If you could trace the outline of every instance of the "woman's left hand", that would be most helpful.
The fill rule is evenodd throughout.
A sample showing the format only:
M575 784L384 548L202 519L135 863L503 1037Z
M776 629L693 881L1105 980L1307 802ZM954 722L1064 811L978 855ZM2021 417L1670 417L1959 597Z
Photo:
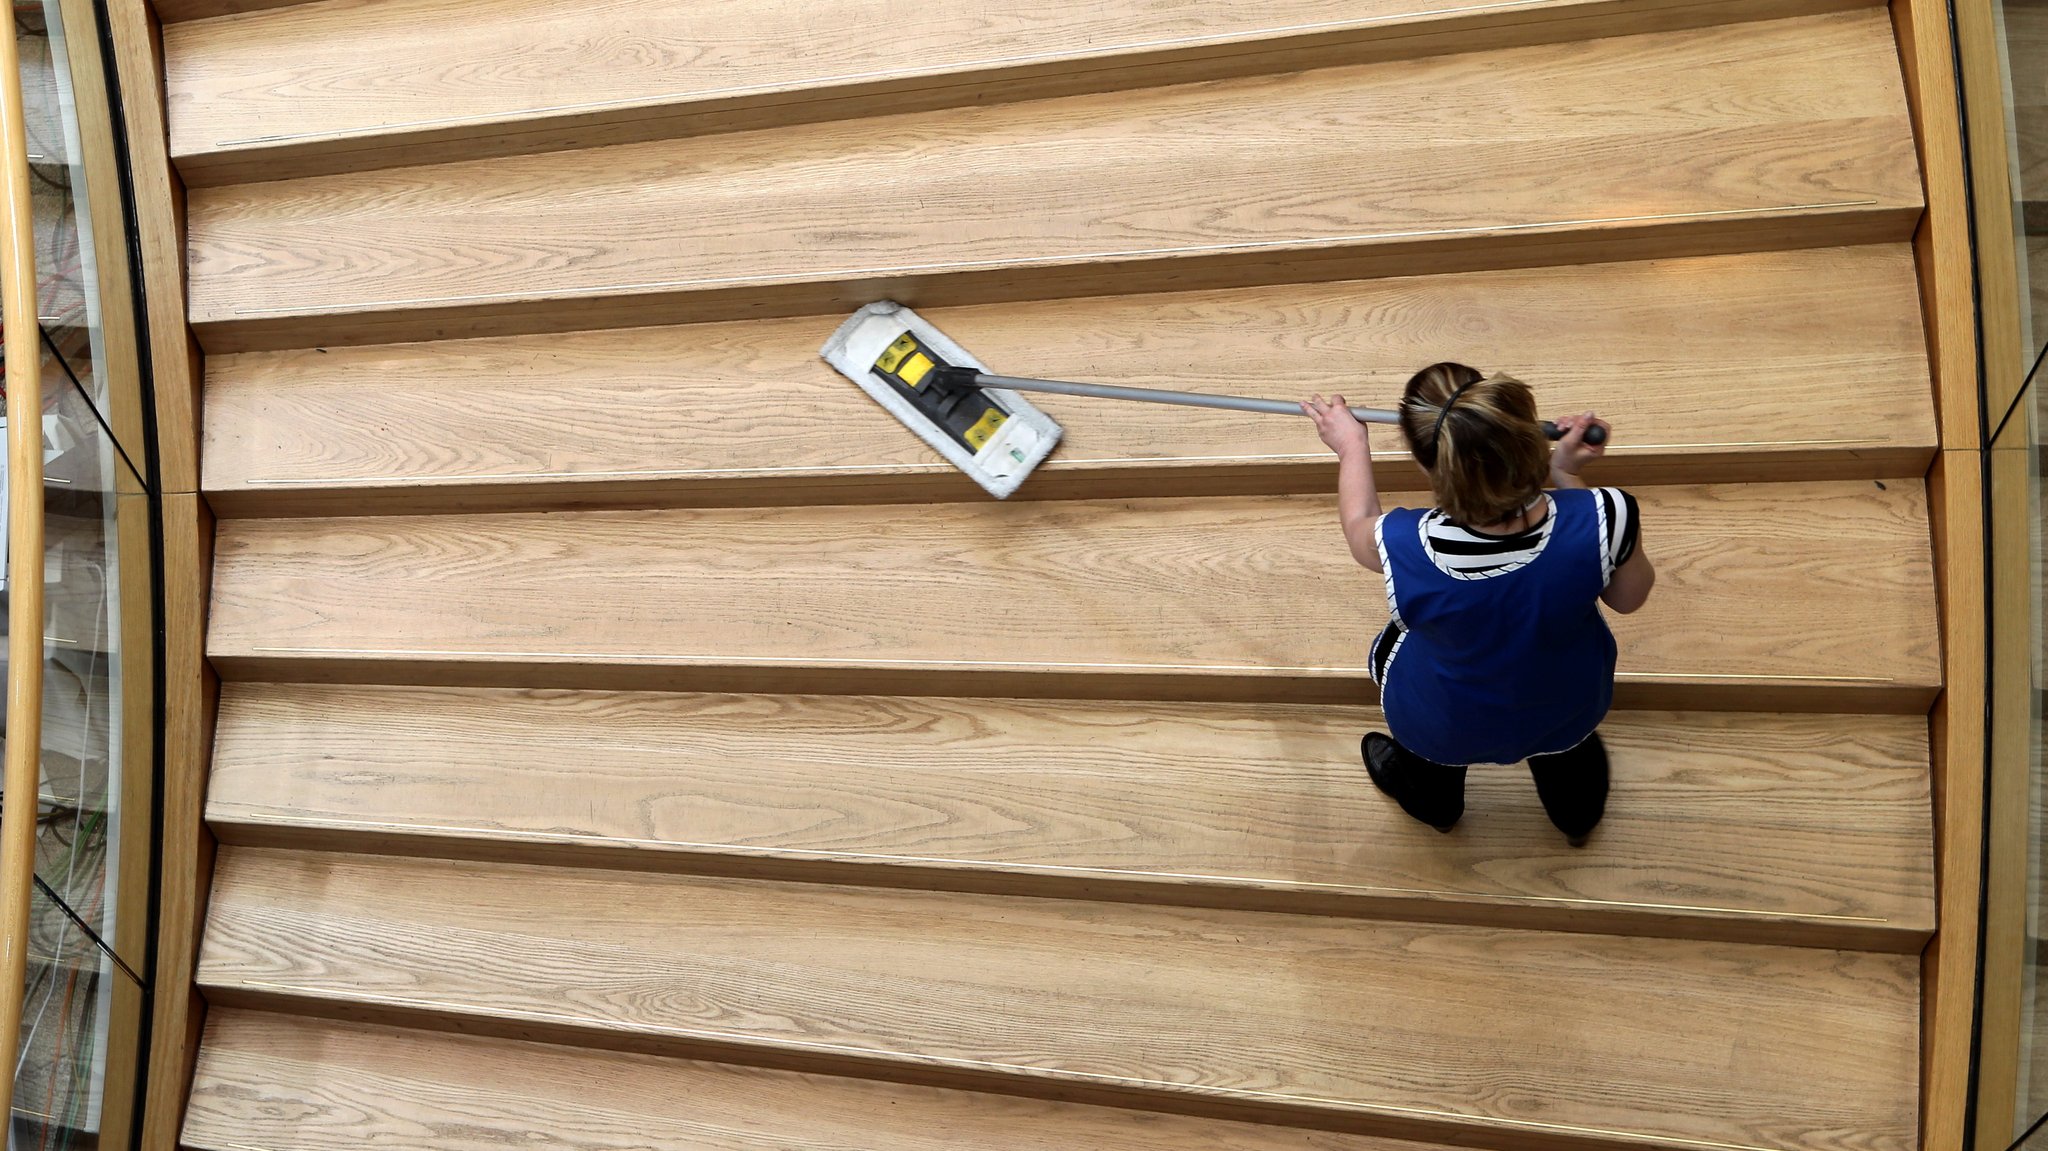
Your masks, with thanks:
M1371 456L1369 440L1365 426L1352 415L1345 400L1340 394L1326 401L1318 394L1301 404L1302 410L1313 420L1321 440L1341 458L1354 453L1362 453L1368 461Z
M1573 486L1565 481L1576 478L1586 465L1604 456L1606 451L1606 441L1596 444L1585 443L1587 430L1598 426L1605 433L1611 433L1610 425L1590 410L1580 414L1558 418L1555 422L1563 434L1553 449L1552 476L1554 486Z

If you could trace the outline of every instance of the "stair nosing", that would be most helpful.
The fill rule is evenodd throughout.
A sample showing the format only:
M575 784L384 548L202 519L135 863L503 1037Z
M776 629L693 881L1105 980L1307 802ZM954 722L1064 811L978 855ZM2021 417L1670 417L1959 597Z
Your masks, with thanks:
M672 663L610 656L531 659L493 655L444 659L433 654L263 648L240 652L214 649L207 656L218 674L227 681L595 689L633 689L827 695L920 694L951 698L992 698L1271 703L1370 704L1377 698L1363 667L1345 675L1304 675L1283 670L1250 668L1203 674L1148 668L1110 672L1048 668L969 670L957 666L848 664L837 666L794 658L786 664L739 660ZM1810 712L1865 714L1924 714L1942 687L1939 683L1912 683L1889 677L1748 676L1729 674L1630 673L1617 672L1615 706L1627 709Z
M783 469L716 469L625 474L605 471L424 477L256 478L233 484L201 482L215 513L223 519L313 518L337 515L463 514L553 510L649 510L979 502L987 497L947 463L848 465ZM1793 482L1847 479L1916 480L1923 478L1936 450L1932 444L1870 440L1811 441L1773 453L1770 447L1700 451L1620 448L1605 458L1600 479L1609 486L1662 486L1700 482L1728 482L1728 466L1744 467L1745 482ZM1280 458L1239 457L1200 465L1172 459L1131 458L1112 462L1049 460L1010 502L1153 498L1171 495L1245 496L1323 494L1328 485L1328 457L1305 454ZM1382 492L1421 492L1424 484L1403 453L1375 454L1391 463L1378 468Z
M220 842L248 848L483 862L510 862L602 870L985 894L1079 902L1152 905L1541 931L1905 954L1917 954L1935 928L1929 899L1924 922L1881 917L1546 896L1478 893L1063 865L920 857L830 850L625 839L619 837L324 818L277 817L240 809L210 801L205 818Z

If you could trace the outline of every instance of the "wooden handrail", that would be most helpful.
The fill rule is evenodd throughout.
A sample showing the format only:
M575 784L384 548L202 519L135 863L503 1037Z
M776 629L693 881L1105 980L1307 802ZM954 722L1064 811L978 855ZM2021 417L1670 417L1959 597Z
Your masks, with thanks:
M0 801L0 1053L5 1055L0 1081L0 1137L11 1128L14 1076L23 1013L39 787L44 630L44 550L41 364L27 146L13 4L0 0L0 225L0 337L4 337L7 428L9 626L3 797Z

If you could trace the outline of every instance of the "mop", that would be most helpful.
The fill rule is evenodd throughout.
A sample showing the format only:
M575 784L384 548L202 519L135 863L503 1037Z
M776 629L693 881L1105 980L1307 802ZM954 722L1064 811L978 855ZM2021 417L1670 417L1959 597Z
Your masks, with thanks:
M823 345L821 356L954 465L999 499L1009 496L1058 443L1063 429L1017 393L1027 392L1137 401L1215 409L1302 416L1299 402L997 375L909 308L885 300L860 308ZM1363 423L1398 424L1400 414L1394 410L1352 407L1349 412ZM1604 430L1588 428L1586 443L1604 442ZM1543 430L1550 439L1561 438L1556 424L1544 421Z

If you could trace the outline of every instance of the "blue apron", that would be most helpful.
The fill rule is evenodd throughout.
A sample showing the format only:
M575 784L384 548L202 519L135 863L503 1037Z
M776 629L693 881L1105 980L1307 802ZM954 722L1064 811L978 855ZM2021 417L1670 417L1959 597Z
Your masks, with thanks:
M1593 732L1611 706L1617 646L1596 604L1606 581L1598 494L1585 488L1550 491L1554 521L1541 551L1520 568L1478 578L1457 578L1437 566L1425 549L1422 509L1397 509L1385 514L1377 527L1393 617L1373 647L1371 666L1393 739L1424 758L1445 765L1508 764L1572 748Z

